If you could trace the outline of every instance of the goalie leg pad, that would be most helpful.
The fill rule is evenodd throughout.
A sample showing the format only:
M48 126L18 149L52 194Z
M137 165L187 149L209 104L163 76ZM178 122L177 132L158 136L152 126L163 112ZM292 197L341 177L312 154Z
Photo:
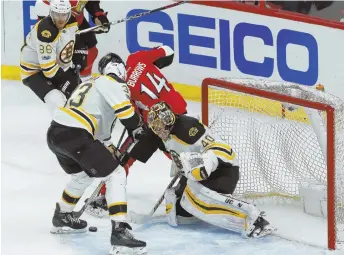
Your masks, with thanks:
M176 205L177 197L175 193L175 189L173 188L171 188L166 190L164 195L165 199L166 209L166 214L167 222L170 226L175 227L179 226L178 225L176 213Z
M188 179L188 184L183 194L181 201L181 206L187 211L191 214L204 221L213 225L226 229L239 233L242 233L246 226L247 213L239 208L232 206L225 202L219 199L215 199L207 195L206 190L216 193L216 192L210 190L197 182L194 182ZM221 193L217 195L222 196Z
M197 182L190 180L189 179L181 201L181 205L185 210L199 218L209 223L241 234L246 237L259 237L270 233L276 230L270 224L270 223L263 218L263 214L257 207L250 203L236 199L230 195L221 194L209 189Z

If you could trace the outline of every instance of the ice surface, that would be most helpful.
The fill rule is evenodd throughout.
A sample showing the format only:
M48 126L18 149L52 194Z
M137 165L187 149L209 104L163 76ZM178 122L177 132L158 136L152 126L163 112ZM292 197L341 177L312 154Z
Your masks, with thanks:
M2 224L2 245L1 253L5 255L21 254L30 255L42 254L87 255L107 254L109 249L110 223L108 219L97 219L87 215L82 216L92 225L99 227L97 233L88 232L83 234L56 236L49 233L55 202L59 200L65 185L69 178L60 168L54 156L49 150L46 144L46 131L50 123L50 116L44 104L28 89L19 82L7 81L2 81L2 92L1 96L2 112L1 126L2 150L1 158ZM162 218L155 223L142 226L133 226L136 237L147 241L149 253L158 255L167 254L218 254L263 255L276 254L282 255L299 254L344 254L343 251L331 252L271 236L257 240L245 240L238 235L203 223L175 228L169 227ZM148 213L169 182L169 172L170 162L162 153L157 152L147 164L135 163L130 170L127 188L129 209L139 213ZM301 232L305 223L304 218L293 215L293 224L282 224L289 213L283 209L276 210L272 208L266 211L272 215L275 222L296 239ZM188 110L191 113L199 113L200 108L199 104L190 102ZM97 185L96 181L86 192L81 201L89 195ZM155 215L163 215L165 206L161 206Z

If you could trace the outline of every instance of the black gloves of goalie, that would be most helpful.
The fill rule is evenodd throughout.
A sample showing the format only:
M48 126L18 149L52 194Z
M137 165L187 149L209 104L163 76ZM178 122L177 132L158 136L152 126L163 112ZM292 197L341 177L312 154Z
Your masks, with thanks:
M103 26L98 29L94 30L94 32L98 34L103 33L108 33L110 29L110 23L107 17L107 12L105 13L102 11L97 11L92 18L92 21L97 25L101 25Z
M143 126L140 126L134 130L132 132L132 136L134 139L134 141L138 141L139 140L144 136L147 134L147 127L145 125L141 125Z

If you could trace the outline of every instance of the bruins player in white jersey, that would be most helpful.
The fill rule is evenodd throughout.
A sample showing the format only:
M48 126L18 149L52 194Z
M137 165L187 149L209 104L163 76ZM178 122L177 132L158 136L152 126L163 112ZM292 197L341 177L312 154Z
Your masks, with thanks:
M238 232L246 237L260 237L270 233L273 229L267 220L265 220L260 210L253 205L236 199L232 195L239 179L239 167L237 163L236 155L232 148L222 140L214 134L196 118L185 115L175 115L167 103L163 102L159 102L151 107L148 114L148 127L162 139L167 150L171 155L175 164L183 176L177 186L166 191L165 195L167 220L170 225L177 226L179 220L185 221L185 217L190 217L194 216L211 224L233 231Z
M21 50L21 57L20 62L22 83L32 90L42 101L46 103L51 111L55 110L56 106L63 106L65 102L80 81L76 68L81 69L86 65L86 57L79 54L73 58L73 54L74 50L78 49L78 42L76 42L76 32L78 29L77 21L71 14L71 5L69 0L51 0L50 5L50 15L38 22L26 37L25 42Z
M125 169L120 165L120 161L113 152L114 146L110 151L105 145L111 135L112 130L115 119L119 119L126 129L133 133L134 139L138 139L139 135L143 134L142 122L140 116L136 114L133 106L130 101L130 93L125 82L126 73L124 64L118 60L117 55L109 53L99 61L99 72L108 74L80 84L74 91L64 107L59 107L53 116L53 120L47 134L48 147L56 156L61 166L67 174L71 174L71 180L66 186L61 199L57 204L54 216L52 233L64 233L66 227L71 231L86 231L87 223L83 220L76 218L73 213L73 209L83 194L85 190L92 182L94 178L103 178L107 186L106 199L110 218L112 226L110 254L145 254L146 243L135 239L129 231L131 227L127 222L126 175Z

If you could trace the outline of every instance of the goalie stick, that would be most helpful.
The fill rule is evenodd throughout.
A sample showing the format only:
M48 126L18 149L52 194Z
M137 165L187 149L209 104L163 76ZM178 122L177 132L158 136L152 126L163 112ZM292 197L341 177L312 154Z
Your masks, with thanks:
M168 185L162 195L156 203L148 215L141 214L131 211L128 214L128 220L133 223L138 224L142 224L146 223L151 220L153 215L160 205L164 199L164 195L166 190L171 188L179 178L181 175L181 173L179 171L173 178Z
M134 19L139 18L146 15L163 10L164 10L180 5L187 2L186 0L182 1L179 1L175 3L157 8L152 10L136 14L132 16L127 17L119 20L110 22L109 25L115 25L120 23L129 21ZM81 34L93 31L103 26L104 25L98 25L93 27L92 27L82 30L76 32L76 34Z

